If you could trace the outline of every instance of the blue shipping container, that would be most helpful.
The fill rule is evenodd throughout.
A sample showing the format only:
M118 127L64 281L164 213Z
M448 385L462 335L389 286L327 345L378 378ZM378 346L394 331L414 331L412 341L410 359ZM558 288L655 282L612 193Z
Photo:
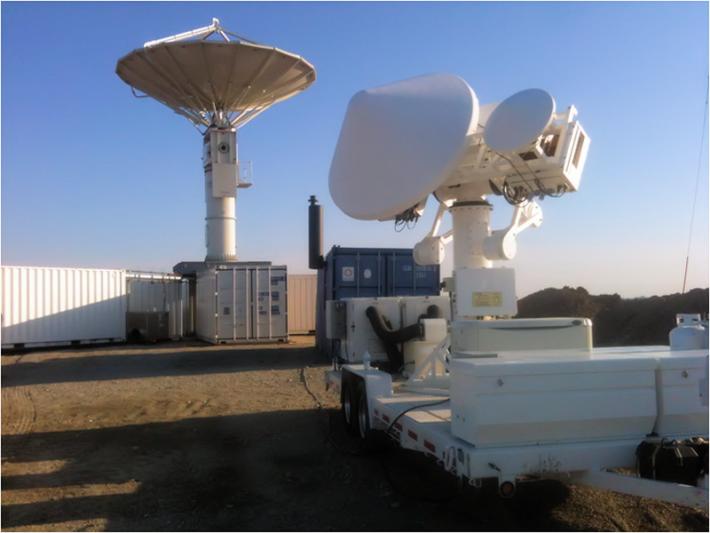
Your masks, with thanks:
M317 346L322 353L329 354L330 345L325 336L325 301L357 297L410 296L439 295L440 291L440 269L438 265L428 266L420 266L414 262L412 249L392 248L344 248L335 245L325 257L325 266L318 271L318 287L316 319Z

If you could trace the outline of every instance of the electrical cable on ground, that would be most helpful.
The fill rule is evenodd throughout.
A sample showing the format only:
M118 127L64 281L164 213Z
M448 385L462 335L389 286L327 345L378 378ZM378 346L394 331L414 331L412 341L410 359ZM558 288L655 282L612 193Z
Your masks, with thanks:
M326 437L325 438L337 451L343 454L353 456L362 456L367 454L360 449L356 450L350 450L343 448L340 444L336 442L333 436L332 413L327 413L328 418L327 427L324 428ZM316 404L316 410L320 412L324 412L324 406L318 397L310 387L305 371L305 367L300 368L300 380L306 391Z
M348 450L339 445L333 438L332 413L328 414L328 424L326 440L339 452L351 456L359 457L376 454L380 456L379 462L386 480L394 492L401 496L412 500L429 503L446 503L452 501L459 493L455 490L452 494L437 498L425 497L418 493L413 493L402 488L394 479L385 456L381 450L364 450L360 448L357 450ZM309 396L314 400L318 411L323 411L323 404L309 386L304 366L300 371L300 380ZM403 411L395 418L387 429L385 433L388 436L391 429L398 420L408 412L418 408L435 406L448 402L448 397L446 399L425 404L420 404L407 409Z
M300 368L300 379L307 393L309 394L316 404L316 405L319 410L323 408L322 404L315 393L311 389L308 383L307 378L305 374L305 367Z

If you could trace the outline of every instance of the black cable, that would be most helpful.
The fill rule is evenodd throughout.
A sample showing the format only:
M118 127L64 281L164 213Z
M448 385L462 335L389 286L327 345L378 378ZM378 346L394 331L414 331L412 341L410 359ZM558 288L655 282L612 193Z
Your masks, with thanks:
M383 459L381 462L381 466L386 479L394 491L404 497L418 501L430 503L444 503L452 501L458 495L458 491L454 491L452 494L444 496L440 498L434 498L424 497L419 494L414 495L405 491L394 482L387 464ZM405 410L395 417L386 430L384 435L389 435L392 428L399 419L407 413L418 408L431 407L448 402L451 398L446 398L439 401L416 405Z
M385 432L386 435L389 435L391 430L394 425L402 416L411 411L420 408L431 407L448 402L451 398L445 398L445 399L438 401L430 403L423 404L419 404L404 410L398 415L394 419L387 428Z
M511 159L508 158L502 154L498 152L495 152L496 154L504 159L508 162L518 175L526 186L527 187L529 188L531 193L535 192L534 191L534 190L529 184L521 172L516 168Z

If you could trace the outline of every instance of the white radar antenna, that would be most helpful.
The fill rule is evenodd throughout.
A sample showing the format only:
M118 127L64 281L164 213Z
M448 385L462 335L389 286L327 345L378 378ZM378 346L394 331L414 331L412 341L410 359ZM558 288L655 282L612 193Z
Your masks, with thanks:
M250 121L274 104L287 99L308 88L317 79L314 67L301 57L274 47L261 45L241 37L223 28L218 19L213 19L212 25L149 42L120 59L116 67L116 74L130 86L136 96L150 96L191 121L203 134L203 161L205 181L206 219L206 261L217 262L236 261L236 189L252 185L240 177L237 149L236 130Z
M517 313L513 269L492 268L492 261L512 259L516 253L516 237L524 229L542 224L542 211L536 200L577 191L590 142L576 116L577 110L572 106L558 113L553 97L541 89L523 90L496 104L480 105L474 90L461 78L446 73L418 77L357 93L350 101L330 169L329 184L331 195L339 208L352 217L367 220L394 220L399 224L415 221L421 216L428 196L432 193L440 204L433 226L425 238L416 245L414 255L418 265L440 264L444 257L444 245L453 240L455 309L456 317L511 316ZM485 199L492 194L503 196L514 208L511 224L504 228L492 231L489 224L492 205ZM453 222L451 231L439 235L442 218L448 210Z

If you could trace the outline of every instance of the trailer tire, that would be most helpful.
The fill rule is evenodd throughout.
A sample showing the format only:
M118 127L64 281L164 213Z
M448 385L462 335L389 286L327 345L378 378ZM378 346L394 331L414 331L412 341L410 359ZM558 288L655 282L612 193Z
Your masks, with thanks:
M341 391L341 415L346 430L349 435L357 435L357 401L356 392L353 388L351 380L343 379Z
M357 385L356 391L357 407L355 414L357 435L361 442L363 449L368 450L375 450L378 446L378 436L372 428L370 418L366 386L364 382L360 381Z

